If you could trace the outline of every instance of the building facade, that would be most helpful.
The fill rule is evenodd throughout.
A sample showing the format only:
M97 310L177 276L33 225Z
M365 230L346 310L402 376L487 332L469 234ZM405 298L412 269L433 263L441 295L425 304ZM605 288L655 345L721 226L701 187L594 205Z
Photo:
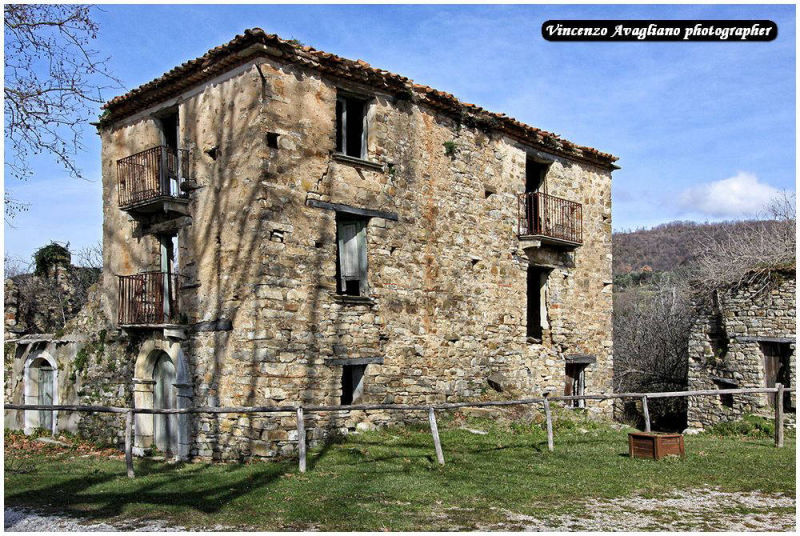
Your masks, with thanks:
M796 387L796 276L794 268L777 272L771 284L765 287L762 283L718 290L711 305L699 315L692 329L689 346L688 390L699 390L774 387L777 382L787 387ZM688 397L687 423L690 430L700 430L715 424L738 419L747 414L774 416L775 395L755 394L732 395L724 394L718 397L706 396ZM792 426L795 421L796 393L785 395L784 406L787 422Z
M491 385L526 394L612 392L611 175L616 157L573 143L385 71L293 43L255 29L108 103L97 129L102 140L104 267L95 305L70 325L87 333L93 363L76 374L85 398L141 407L165 407L383 403L414 404L478 399ZM294 417L216 414L169 417L137 416L135 450L145 454L154 446L177 456L226 459L291 453L296 441ZM408 417L396 412L353 412L309 417L306 426L312 444L330 430L377 425ZM83 419L78 425L89 433L103 416ZM21 349L16 360L30 360L30 350ZM596 404L591 410L608 413L610 405ZM63 368L74 368L74 359L64 358Z

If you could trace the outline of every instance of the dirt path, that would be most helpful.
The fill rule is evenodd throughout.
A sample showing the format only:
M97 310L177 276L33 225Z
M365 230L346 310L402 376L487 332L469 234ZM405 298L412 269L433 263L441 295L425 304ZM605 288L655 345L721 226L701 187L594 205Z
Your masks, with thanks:
M710 489L697 489L677 492L665 497L651 498L636 496L607 500L588 499L579 503L585 510L581 515L567 514L541 518L500 509L508 521L475 527L459 527L455 520L451 529L497 531L762 531L795 531L795 499L786 495L755 492L728 493ZM161 521L90 522L64 515L45 513L26 508L5 508L4 527L6 531L186 531L184 527L171 526ZM455 508L437 512L433 515L441 522L453 517ZM201 530L225 530L223 526ZM269 530L269 527L253 527L253 530Z

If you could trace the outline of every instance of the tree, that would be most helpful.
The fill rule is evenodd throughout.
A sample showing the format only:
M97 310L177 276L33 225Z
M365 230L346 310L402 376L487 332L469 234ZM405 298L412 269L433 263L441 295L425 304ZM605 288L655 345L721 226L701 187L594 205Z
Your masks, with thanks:
M81 177L81 172L73 157L82 149L82 126L89 120L96 104L104 103L102 91L112 88L120 88L121 84L107 69L107 60L89 46L97 36L98 26L92 16L93 6L45 4L4 4L5 70L4 101L6 153L5 164L7 174L23 180L32 174L30 159L33 154L49 154L74 177ZM5 194L6 219L26 208L24 203Z
M687 383L689 334L695 317L690 290L679 274L673 278L666 275L649 284L614 291L614 387L616 392L652 392L685 390ZM649 410L655 426L660 429L681 429L685 424L685 399L654 399Z
M707 295L719 288L744 285L763 290L767 288L775 271L796 266L796 215L794 194L785 191L771 200L765 208L765 213L762 219L744 222L742 227L737 229L725 228L722 234L704 236L702 240L697 262L697 269L692 275L694 285L700 295Z

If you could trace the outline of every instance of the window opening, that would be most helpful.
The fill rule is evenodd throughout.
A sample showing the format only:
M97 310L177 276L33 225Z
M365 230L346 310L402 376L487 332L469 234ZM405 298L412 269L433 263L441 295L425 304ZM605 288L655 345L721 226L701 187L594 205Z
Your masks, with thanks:
M349 217L337 213L337 292L342 295L359 296L368 296L367 278L366 227L367 219Z
M367 101L360 98L343 95L338 95L336 106L336 151L343 154L357 158L366 158L366 143L367 123L366 119Z

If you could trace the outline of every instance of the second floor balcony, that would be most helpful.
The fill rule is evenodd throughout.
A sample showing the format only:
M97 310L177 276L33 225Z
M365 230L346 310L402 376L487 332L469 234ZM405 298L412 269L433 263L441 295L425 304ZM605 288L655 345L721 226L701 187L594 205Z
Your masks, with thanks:
M156 146L117 161L117 169L119 192L119 207L131 213L143 213L154 212L185 204L187 200L180 186L188 178L189 157L188 150L176 149L165 146Z
M543 243L573 247L582 245L582 204L540 192L530 192L518 195L518 234L520 238L539 240Z
M162 272L145 272L138 274L123 276L118 276L119 281L118 304L118 325L123 326L143 327L150 326L163 326L179 323L178 285L181 278L178 274Z

